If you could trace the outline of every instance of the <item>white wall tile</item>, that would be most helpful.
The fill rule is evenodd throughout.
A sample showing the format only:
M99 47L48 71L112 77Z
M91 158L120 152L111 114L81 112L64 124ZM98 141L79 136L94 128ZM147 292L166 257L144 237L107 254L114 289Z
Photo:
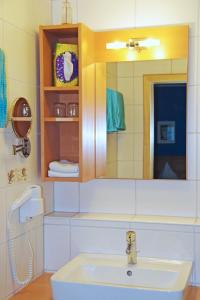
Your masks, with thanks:
M192 30L192 35L196 35L198 30L198 0L186 1L188 0L169 0L164 2L161 0L154 0L150 1L146 0L136 0L136 27L152 26L156 26L172 24L181 24L190 23Z
M82 22L84 23L94 30L99 30L115 28L121 28L134 27L135 20L134 11L134 0L126 0L126 4L120 0L108 0L110 1L104 0L99 1L83 0L77 0L78 6L78 22Z
M35 76L36 76L35 51L35 40L34 36L32 36L22 31L18 30L13 26L5 22L4 28L5 32L4 33L4 47L6 56L7 66L7 72L9 77L23 81L28 82L34 85L36 81Z
M199 101L200 97L200 85L196 87L197 101L196 100L197 106L196 104L197 116L197 132L200 133L200 99Z
M200 284L200 255L199 257L200 249L200 234L198 233L196 233L195 236L195 281L199 286Z
M195 134L188 134L187 137L187 179L191 180L193 179L194 181L197 177L197 135Z
M134 190L135 186L133 181L119 180L93 180L93 181L86 183L80 185L80 212L92 212L115 213L119 213L124 214L122 213L134 214L135 208L135 199L134 194L135 196Z
M45 214L46 214L53 211L54 209L54 184L50 182L44 182L42 185L43 189L44 205Z
M55 208L54 206L55 211L78 212L79 210L79 184L77 183L69 183L65 182L65 183L58 182L54 184L54 192Z
M189 40L189 52L188 69L188 82L190 85L194 85L197 84L198 72L198 38L196 37L190 37Z
M117 87L118 91L122 93L124 98L124 101L125 105L128 104L132 105L133 103L134 92L133 85L134 83L133 78L129 77L119 77L117 81Z
M118 77L133 77L134 73L134 62L120 62L118 63L117 64L117 73Z
M137 77L134 77L133 95L133 100L135 105L136 104L143 105L143 77L141 76Z
M187 104L187 132L196 132L197 128L197 86L192 85L194 86L189 85L188 87Z
M118 136L118 160L128 160L132 161L134 156L134 155L133 151L135 150L133 146L135 145L134 142L134 135L130 133L119 133Z
M52 0L52 23L55 24L61 24L62 20L62 0ZM72 19L73 23L77 23L78 22L77 17L77 0L72 0L70 1L72 8L73 13L73 17Z
M134 175L134 162L132 161L119 161L118 159L118 172L117 176L120 178L135 178Z
M3 48L3 23L0 19L0 48ZM1 10L1 5L0 8Z
M197 179L200 180L200 151L199 153L200 149L200 134L197 134L197 159L196 163L197 171Z
M187 73L188 61L187 59L176 59L175 61L175 59L171 61L172 65L171 64L172 70L171 69L172 73Z
M7 228L6 224L7 220L6 215L7 211L6 208L6 202L5 191L2 189L0 189L0 196L1 194L0 201L0 244L5 243L7 239L6 234L7 236Z
M200 85L200 57L198 53L197 62L197 84ZM197 47L199 51L200 45L200 26L199 26L199 36L197 38ZM199 16L199 20L200 20L200 18ZM199 23L200 24L200 21L199 22Z
M66 264L69 259L70 255L70 235L69 228L68 226L56 225L45 225L44 228L44 234L45 256L45 270L48 271L55 271L57 270L65 264Z
M198 180L197 183L197 216L200 217L200 180ZM199 160L198 162L198 167L199 165Z
M14 25L15 26L27 31L32 31L33 29L33 17L35 17L34 13L30 18L30 13L28 13L32 10L33 6L33 2L31 1L21 0L17 1L7 0L5 1L4 2L4 20Z
M43 244L44 238L44 227L42 226L40 226L35 229L36 245L36 260L35 258L36 264L36 275L39 275L43 273L44 267L44 242Z
M82 252L95 253L100 253L121 254L125 254L126 244L126 233L127 229L103 228L93 227L80 227L72 226L71 231L71 256L72 258Z
M137 214L152 215L178 216L182 216L193 217L196 215L196 181L166 180L154 180L146 181L136 181L136 210Z
M7 295L7 290L5 289L7 281L6 283L7 260L7 258L6 251L7 245L5 244L1 245L0 246L0 299L4 300Z
M137 241L137 248L139 252L138 256L156 257L166 259L189 260L193 260L193 232L189 233L172 231L146 230L140 229L136 229Z
M4 4L4 0L0 0L0 19L3 18Z
M139 61L134 63L134 76L138 77L142 77L145 74L157 74L170 73L171 71L171 61L169 60L152 60L152 61L145 62L147 61Z

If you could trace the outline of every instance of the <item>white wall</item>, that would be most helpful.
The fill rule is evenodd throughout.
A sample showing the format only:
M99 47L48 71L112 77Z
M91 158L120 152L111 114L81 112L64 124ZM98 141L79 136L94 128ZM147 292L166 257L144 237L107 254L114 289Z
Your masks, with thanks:
M10 206L17 196L19 196L26 186L33 183L40 183L38 175L39 155L38 149L39 143L39 131L38 124L39 120L37 103L38 99L39 83L39 77L35 80L38 73L38 55L37 38L38 24L51 23L51 8L49 0L0 0L0 47L4 50L6 59L8 105L10 106L13 100L21 96L27 98L31 106L33 117L33 124L30 136L32 147L32 151L31 156L27 159L21 158L19 155L15 156L12 153L12 147L17 141L11 129L10 122L7 129L0 129L0 300L5 299L19 288L12 281L10 270L10 266L8 258L8 237L6 229L7 225L7 213ZM43 222L42 218L38 218L25 226L17 225L18 219L16 219L15 234L14 233L16 249L17 264L21 271L25 265L27 260L26 248L27 249L26 239L29 235L33 246L34 254L34 277L43 272ZM28 177L27 181L21 181L8 185L7 173L12 169L17 169L21 170L24 166L27 170ZM49 185L43 185L48 187L48 196L51 197L50 191L53 188ZM50 201L46 207L47 211L51 209Z
M200 145L200 107L198 99L200 92L200 58L198 54L200 50L200 15L199 10L200 2L197 0L170 0L163 2L163 0L128 0L125 2L118 0L104 0L100 1L94 0L76 0L72 1L74 10L74 22L84 22L90 27L95 30L102 30L110 28L136 27L147 26L158 26L168 24L181 24L189 23L190 29L189 81L188 94L188 130L187 134L188 144L188 181L132 181L106 180L98 180L83 184L74 185L80 192L79 199L81 211L110 212L119 212L118 203L122 212L129 213L128 207L135 207L130 213L137 214L188 216L193 217L200 216L200 153L199 149ZM55 183L55 209L68 209L67 187L71 184ZM59 6L60 0L52 0L53 8L53 20L55 24L59 19ZM124 190L127 193L131 192L133 196L125 199L123 195ZM64 202L64 207L60 207L60 202ZM109 205L103 199L108 198ZM121 194L122 199L119 199L119 191ZM64 194L61 189L67 190ZM79 210L78 206L75 210Z

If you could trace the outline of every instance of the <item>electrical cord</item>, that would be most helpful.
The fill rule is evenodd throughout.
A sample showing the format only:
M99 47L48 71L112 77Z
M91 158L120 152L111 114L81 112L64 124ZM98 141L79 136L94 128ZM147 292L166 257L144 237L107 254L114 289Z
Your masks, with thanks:
M33 251L30 240L31 239L27 238L29 251L30 251L30 256L29 258L27 272L25 272L25 277L22 281L19 277L17 273L16 259L17 259L15 251L15 248L13 235L14 231L13 230L11 221L13 214L15 210L13 210L9 212L8 217L8 249L11 267L12 275L15 282L19 285L26 285L31 281L33 274Z

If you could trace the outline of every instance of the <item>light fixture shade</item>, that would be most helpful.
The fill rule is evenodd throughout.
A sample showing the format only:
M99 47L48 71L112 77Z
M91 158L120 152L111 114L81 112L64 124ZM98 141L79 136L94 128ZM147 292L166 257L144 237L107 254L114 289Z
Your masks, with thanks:
M160 46L160 40L151 38L149 38L141 40L136 40L132 38L128 40L128 42L117 41L108 43L106 43L106 49L120 49L127 48L131 49L144 48L148 48L158 46Z
M106 43L106 49L119 49L126 48L127 43L126 42L116 41L114 41L116 42Z
M158 46L160 46L160 40L156 39L148 38L140 41L138 41L138 45L139 47L148 48Z

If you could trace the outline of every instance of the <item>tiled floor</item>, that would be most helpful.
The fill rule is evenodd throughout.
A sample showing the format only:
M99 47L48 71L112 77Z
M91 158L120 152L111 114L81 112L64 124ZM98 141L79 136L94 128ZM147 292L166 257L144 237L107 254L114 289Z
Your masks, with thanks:
M53 300L51 296L51 291L49 279L50 279L51 274L47 273L44 273L43 275L34 281L33 282L10 299L11 300ZM185 300L200 300L200 288L190 287L188 289L186 293Z

